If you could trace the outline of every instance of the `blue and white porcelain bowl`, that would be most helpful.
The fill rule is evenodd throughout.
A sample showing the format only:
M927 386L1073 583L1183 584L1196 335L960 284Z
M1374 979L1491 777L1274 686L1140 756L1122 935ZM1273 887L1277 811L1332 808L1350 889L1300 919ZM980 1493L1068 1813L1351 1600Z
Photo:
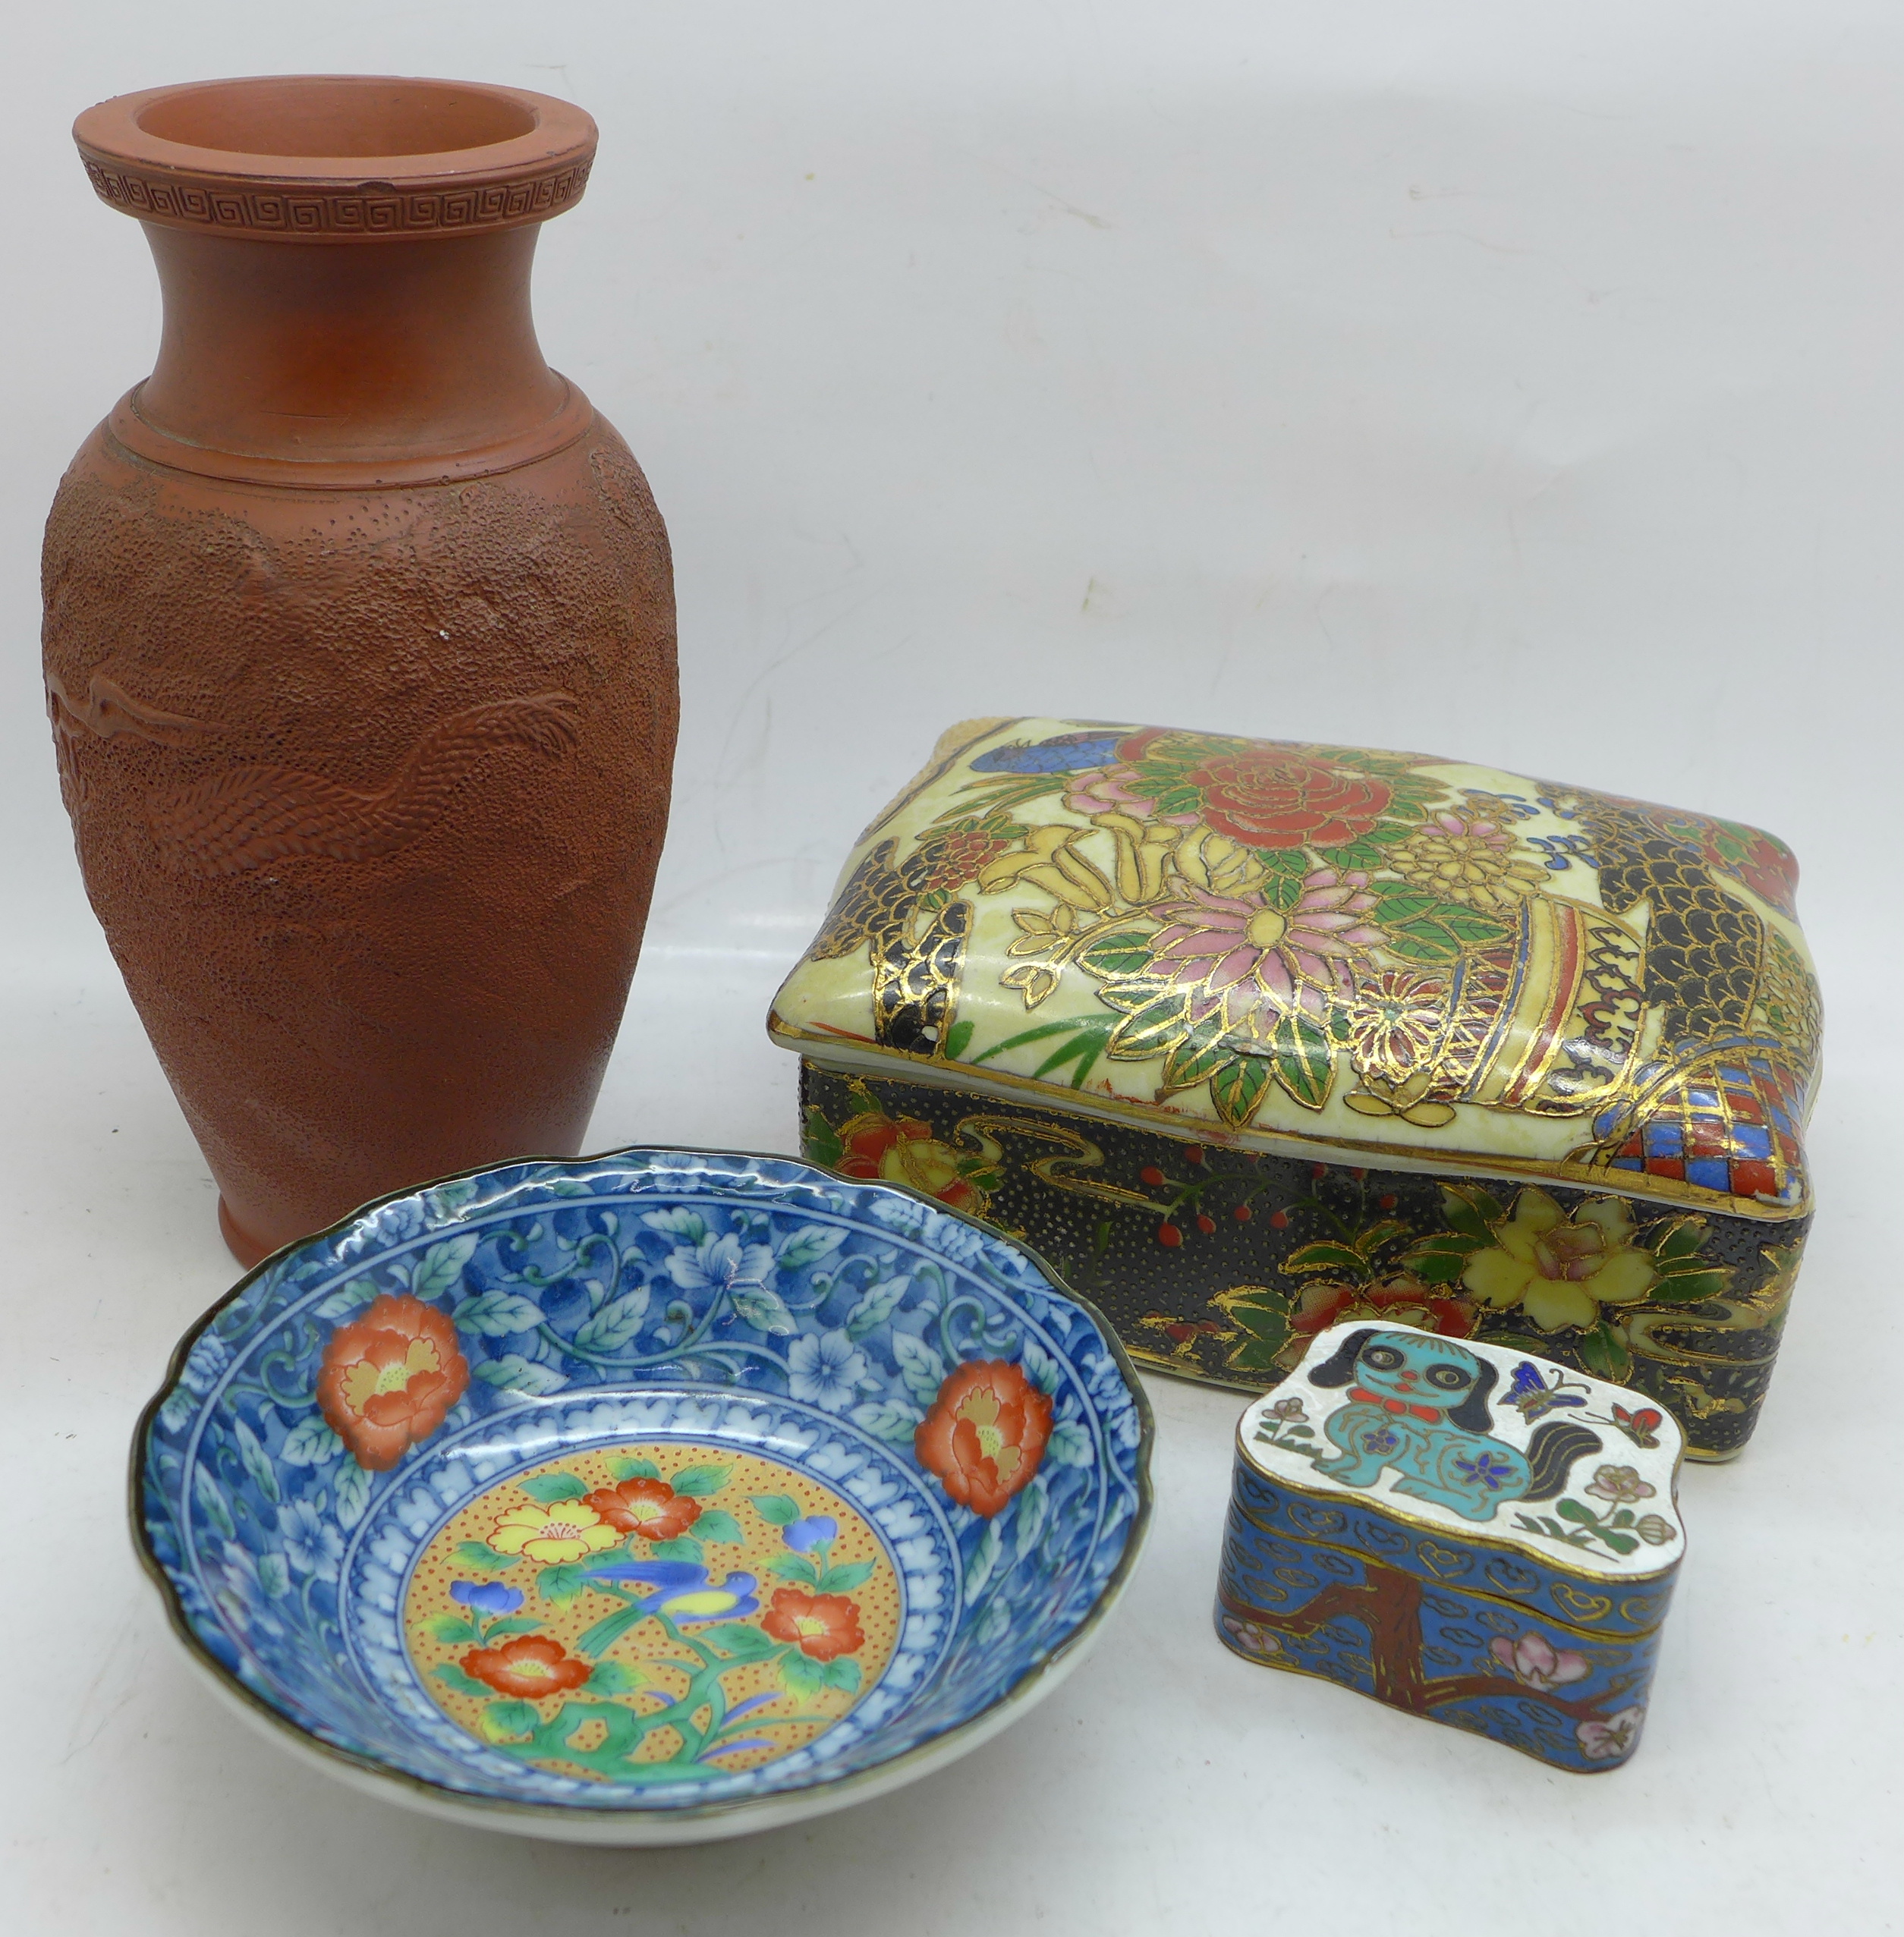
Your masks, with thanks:
M140 1426L132 1457L134 1536L188 1650L243 1712L347 1781L438 1816L531 1835L617 1844L685 1843L781 1825L892 1789L977 1746L1050 1690L1080 1659L1131 1574L1149 1517L1150 1412L1107 1325L1022 1249L910 1192L766 1157L637 1149L574 1162L518 1162L391 1198L266 1261L193 1330Z

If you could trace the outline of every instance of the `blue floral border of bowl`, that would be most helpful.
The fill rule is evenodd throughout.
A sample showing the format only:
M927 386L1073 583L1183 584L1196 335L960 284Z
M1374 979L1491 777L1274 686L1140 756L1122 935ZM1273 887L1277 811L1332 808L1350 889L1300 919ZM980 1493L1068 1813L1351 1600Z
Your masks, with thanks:
M533 1158L476 1167L373 1200L326 1229L295 1241L260 1262L201 1316L175 1347L164 1381L141 1412L131 1447L127 1506L135 1550L190 1659L245 1718L356 1787L386 1796L394 1785L413 1806L447 1818L581 1840L633 1840L602 1834L606 1825L650 1827L641 1840L684 1841L725 1835L797 1819L884 1793L977 1747L1056 1685L1081 1659L1130 1577L1144 1544L1154 1503L1149 1467L1154 1442L1153 1414L1135 1370L1106 1319L1036 1252L906 1187L846 1178L782 1155L633 1146L573 1159ZM464 1222L464 1209L486 1183L517 1212L545 1202L558 1211L588 1172L611 1165L626 1171L678 1164L684 1178L712 1177L717 1191L739 1176L908 1207L889 1215L886 1228L967 1272L981 1258L1015 1291L1072 1306L1091 1325L1129 1400L1136 1429L1124 1476L1135 1498L1120 1523L1122 1550L1064 1636L970 1714L886 1757L836 1774L821 1764L817 1780L787 1781L820 1759L797 1753L765 1766L776 1781L720 1800L670 1803L560 1778L589 1800L530 1800L435 1781L308 1727L251 1687L200 1633L154 1542L145 1503L153 1431L168 1401L185 1395L200 1342L264 1279L326 1279L296 1288L302 1300L360 1269L376 1222L388 1212L414 1206L412 1231L392 1237L376 1257ZM744 1400L842 1424L787 1396L679 1383L662 1389L700 1404ZM366 1535L394 1509L399 1477L392 1475L381 1499L361 1510ZM588 1404L651 1404L659 1395L653 1385L644 1393L596 1390ZM881 1716L864 1715L878 1689L841 1725L861 1718L864 1740L874 1740ZM524 1415L518 1404L486 1416L490 1423ZM956 1255L927 1240L954 1234ZM301 1274L286 1269L299 1254L311 1254ZM858 1225L870 1233L876 1218L867 1212ZM360 1559L372 1552L367 1537L357 1545ZM723 1174L696 1166L736 1165Z

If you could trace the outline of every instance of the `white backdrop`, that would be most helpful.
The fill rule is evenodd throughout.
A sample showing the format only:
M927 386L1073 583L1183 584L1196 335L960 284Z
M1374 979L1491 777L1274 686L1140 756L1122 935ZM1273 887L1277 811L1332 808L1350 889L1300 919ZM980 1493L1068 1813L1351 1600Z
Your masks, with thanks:
M6 1086L5 1642L0 1785L10 1930L109 1933L809 1932L1347 1931L1399 1920L1423 1933L1887 1931L1898 1927L1900 1632L1891 1393L1895 1016L1898 659L1904 16L1892 0L1440 0L971 1L939 9L852 0L332 0L6 2L9 286L1 325L8 463L0 470ZM1097 1656L1048 1706L955 1769L810 1829L700 1851L623 1857L479 1836L380 1807L291 1765L188 1681L127 1549L120 1499L127 1435L177 1334L234 1275L212 1227L212 1191L84 904L58 800L34 652L39 525L71 451L153 357L158 298L137 226L94 204L66 128L96 98L176 79L297 69L444 74L543 88L589 107L603 142L587 200L544 232L537 295L544 347L629 438L671 525L678 576L684 717L673 823L647 955L591 1139L793 1147L793 1069L760 1025L855 832L956 717L1064 712L1425 749L1700 807L1773 827L1797 849L1833 1026L1833 1061L1813 1139L1824 1207L1763 1429L1739 1464L1686 1476L1691 1546L1644 1749L1623 1772L1585 1780L1227 1656L1208 1624L1236 1398L1158 1382L1160 1507L1148 1561Z

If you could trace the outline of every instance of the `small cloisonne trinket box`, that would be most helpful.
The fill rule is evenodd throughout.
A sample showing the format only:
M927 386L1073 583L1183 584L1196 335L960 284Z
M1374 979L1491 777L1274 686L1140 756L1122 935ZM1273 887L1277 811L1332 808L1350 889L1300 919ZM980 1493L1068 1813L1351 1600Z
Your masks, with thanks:
M1245 1659L1335 1681L1409 1713L1464 1728L1576 1772L1618 1767L1638 1747L1666 1607L1685 1547L1675 1491L1683 1438L1673 1422L1635 1393L1500 1347L1377 1325L1350 1325L1323 1332L1282 1388L1249 1407L1241 1421L1216 1614L1220 1637Z
M1036 718L957 726L849 857L824 926L776 998L769 1031L803 1058L804 1155L850 1175L905 1183L1031 1244L1106 1312L1140 1363L1204 1382L1261 1391L1282 1379L1326 1326L1361 1319L1493 1342L1633 1387L1681 1421L1693 1457L1729 1457L1751 1434L1775 1357L1811 1207L1801 1138L1814 1083L1821 1024L1817 986L1793 907L1797 865L1783 843L1740 824L1441 758Z

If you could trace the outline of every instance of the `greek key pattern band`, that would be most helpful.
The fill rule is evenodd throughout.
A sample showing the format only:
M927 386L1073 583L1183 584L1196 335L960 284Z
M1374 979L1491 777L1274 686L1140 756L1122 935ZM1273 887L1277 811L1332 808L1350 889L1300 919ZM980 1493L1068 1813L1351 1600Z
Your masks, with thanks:
M109 204L142 219L230 232L316 238L470 231L540 220L565 210L580 199L587 181L593 157L571 162L546 174L521 179L411 190L373 183L348 187L272 185L248 187L209 178L140 174L87 154L82 158L96 193Z

